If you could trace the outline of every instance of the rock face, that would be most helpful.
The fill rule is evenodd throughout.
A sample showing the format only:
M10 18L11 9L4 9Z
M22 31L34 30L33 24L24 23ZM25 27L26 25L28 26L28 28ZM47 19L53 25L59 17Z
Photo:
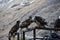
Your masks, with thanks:
M11 2L11 4L8 5L9 6L0 11L0 37L1 37L1 40L4 40L5 39L7 40L6 37L7 34L8 34L8 32L15 23L18 20L23 21L27 19L30 15L32 15L32 17L36 16L36 15L39 15L42 16L43 18L45 18L48 23L49 27L53 27L53 25L50 24L51 22L54 22L58 17L60 15L60 0L38 0L31 3L29 5L26 5L26 4L22 5L20 4L21 1L20 0L18 0L17 1L15 0ZM41 36L45 34L48 34L48 31L47 32L45 30L42 30L43 32L41 32L41 30L37 31L37 34L40 34L36 36ZM12 8L11 6L13 6L14 5L14 7ZM29 35L31 35L32 36L31 33ZM16 6L16 5L18 5ZM28 33L27 34L28 35ZM41 34L41 33L43 33ZM2 39L3 38L3 39Z

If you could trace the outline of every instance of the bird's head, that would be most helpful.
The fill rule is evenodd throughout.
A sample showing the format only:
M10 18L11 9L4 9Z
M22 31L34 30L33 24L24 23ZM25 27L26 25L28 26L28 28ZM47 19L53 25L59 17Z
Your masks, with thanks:
M17 23L19 24L20 22L18 19Z
M29 16L29 19L32 19L32 16Z

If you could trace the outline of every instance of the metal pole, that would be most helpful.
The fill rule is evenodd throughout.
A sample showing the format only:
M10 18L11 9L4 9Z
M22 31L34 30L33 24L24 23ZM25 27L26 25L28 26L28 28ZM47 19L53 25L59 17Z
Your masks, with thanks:
M19 40L19 33L17 33L19 32L15 33L15 37L17 34L17 40Z
M17 33L17 40L19 40L19 33Z
M36 40L36 30L34 28L33 33L33 40Z
M23 40L25 40L25 32L23 32Z

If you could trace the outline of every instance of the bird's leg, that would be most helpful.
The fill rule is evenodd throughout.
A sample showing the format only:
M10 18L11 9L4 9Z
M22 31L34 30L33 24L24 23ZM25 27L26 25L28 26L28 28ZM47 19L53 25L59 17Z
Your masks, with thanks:
M12 35L11 32L9 32L8 37L9 40L11 40Z
M15 34L12 35L12 40L15 40Z
M9 32L8 36L8 40L11 40L11 37Z

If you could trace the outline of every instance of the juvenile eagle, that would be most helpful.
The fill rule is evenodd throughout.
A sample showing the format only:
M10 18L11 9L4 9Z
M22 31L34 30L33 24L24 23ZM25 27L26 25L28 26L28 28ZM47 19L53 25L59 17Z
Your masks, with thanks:
M21 23L20 27L21 29L24 28L28 28L28 26L34 21L30 19L32 19L31 15L29 18L29 19L26 20Z
M42 25L44 28L44 25L47 25L47 21L46 23L44 18L43 20L43 18L39 16L35 16L35 18L34 19L36 24L41 27Z
M9 36L10 34L12 36L16 31L17 33L17 31L19 28L20 21L17 21L15 25L13 26L9 32Z

